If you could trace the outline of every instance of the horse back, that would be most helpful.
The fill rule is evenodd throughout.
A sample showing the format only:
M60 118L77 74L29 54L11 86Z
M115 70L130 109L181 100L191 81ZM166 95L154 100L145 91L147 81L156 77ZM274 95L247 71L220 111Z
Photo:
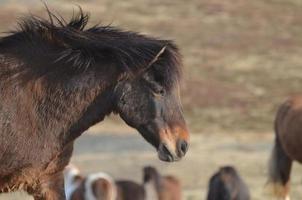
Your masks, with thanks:
M237 172L235 168L230 166L225 166L227 167L222 167L219 171L212 176L209 183L209 190L207 198L207 200L249 200L250 196L248 188L244 181L242 180L240 176Z

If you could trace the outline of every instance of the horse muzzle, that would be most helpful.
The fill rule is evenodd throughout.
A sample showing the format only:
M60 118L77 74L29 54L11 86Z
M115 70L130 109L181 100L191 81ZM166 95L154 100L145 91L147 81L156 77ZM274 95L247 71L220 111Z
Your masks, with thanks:
M160 160L167 162L171 162L178 161L185 155L188 150L188 143L184 140L178 140L174 148L173 146L166 143L161 143L158 148L158 156Z

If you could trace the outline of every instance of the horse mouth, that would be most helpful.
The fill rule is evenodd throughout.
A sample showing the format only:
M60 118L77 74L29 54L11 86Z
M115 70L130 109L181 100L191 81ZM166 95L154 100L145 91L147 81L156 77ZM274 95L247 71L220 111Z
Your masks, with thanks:
M180 156L174 153L173 152L168 146L167 144L163 143L161 143L158 148L157 153L158 151L158 156L161 161L168 162L173 162L178 161L180 160L182 156Z
M158 157L161 161L168 162L173 162L181 160L182 157L184 157L188 149L188 144L187 140L181 138L176 140L172 139L172 135L173 135L170 130L160 130L159 136L155 136L158 134L154 134L154 130L152 127L148 126L142 126L138 128L138 130L145 139L157 149ZM169 133L170 137L168 136L167 138L167 133Z

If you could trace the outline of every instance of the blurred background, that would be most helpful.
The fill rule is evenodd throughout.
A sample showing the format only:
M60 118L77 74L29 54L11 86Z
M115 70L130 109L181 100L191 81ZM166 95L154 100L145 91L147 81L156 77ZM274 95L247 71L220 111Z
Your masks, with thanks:
M255 200L266 199L264 187L266 180L266 167L273 140L273 121L278 105L290 95L299 94L302 86L302 0L255 0L251 1L241 0L138 0L77 0L45 0L51 10L59 13L67 19L71 17L78 5L91 15L90 25L97 23L108 24L154 36L174 40L179 47L183 56L184 66L184 78L181 93L186 119L192 135L190 149L187 155L181 162L170 164L159 161L155 151L136 131L126 126L119 118L112 116L86 132L77 140L72 161L85 173L100 171L107 172L117 179L129 179L142 182L142 167L146 165L154 165L164 174L171 174L176 176L182 181L184 200L205 199L208 179L220 166L228 164L234 165L246 181ZM42 1L36 0L0 0L0 29L2 37L6 31L15 29L18 19L30 13L47 18ZM301 176L302 168L295 164L292 179L292 199L302 199L302 180ZM0 195L0 199L32 199L23 193Z

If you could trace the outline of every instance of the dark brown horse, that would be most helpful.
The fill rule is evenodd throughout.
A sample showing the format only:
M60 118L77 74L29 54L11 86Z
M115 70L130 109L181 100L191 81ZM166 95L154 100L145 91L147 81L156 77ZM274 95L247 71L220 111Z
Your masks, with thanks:
M161 176L157 170L153 167L148 166L150 167L145 167L143 171L144 177L144 186L146 194L146 200L181 200L182 198L182 192L181 185L179 180L173 176L170 175L166 176Z
M271 156L269 168L269 182L273 187L273 191L275 195L283 199L289 200L290 176L293 160L297 161L302 164L302 151L300 150L302 145L302 96L297 96L290 98L286 101L280 106L275 119L275 142L273 150Z
M146 193L144 188L143 185L140 184L133 181L127 180L118 180L116 181L117 193L117 199L115 200L145 200L146 198Z
M207 197L207 200L249 200L250 196L249 191L247 186L240 176L236 169L234 167L230 166L224 166L226 167L221 167L218 172L215 173L211 178L209 182L209 189Z
M34 196L35 200L42 199L65 199L64 191L63 170L68 163L72 154L74 140L91 126L101 121L112 112L118 114L128 125L137 129L142 136L157 149L159 158L164 161L175 161L184 156L188 148L188 140L189 136L183 116L178 92L181 69L180 55L176 46L171 41L156 39L131 32L124 31L108 26L95 26L91 28L85 28L89 17L81 12L78 16L74 16L69 23L49 12L50 21L32 16L19 22L19 30L13 32L7 36L0 38L0 189L2 193L22 189Z

